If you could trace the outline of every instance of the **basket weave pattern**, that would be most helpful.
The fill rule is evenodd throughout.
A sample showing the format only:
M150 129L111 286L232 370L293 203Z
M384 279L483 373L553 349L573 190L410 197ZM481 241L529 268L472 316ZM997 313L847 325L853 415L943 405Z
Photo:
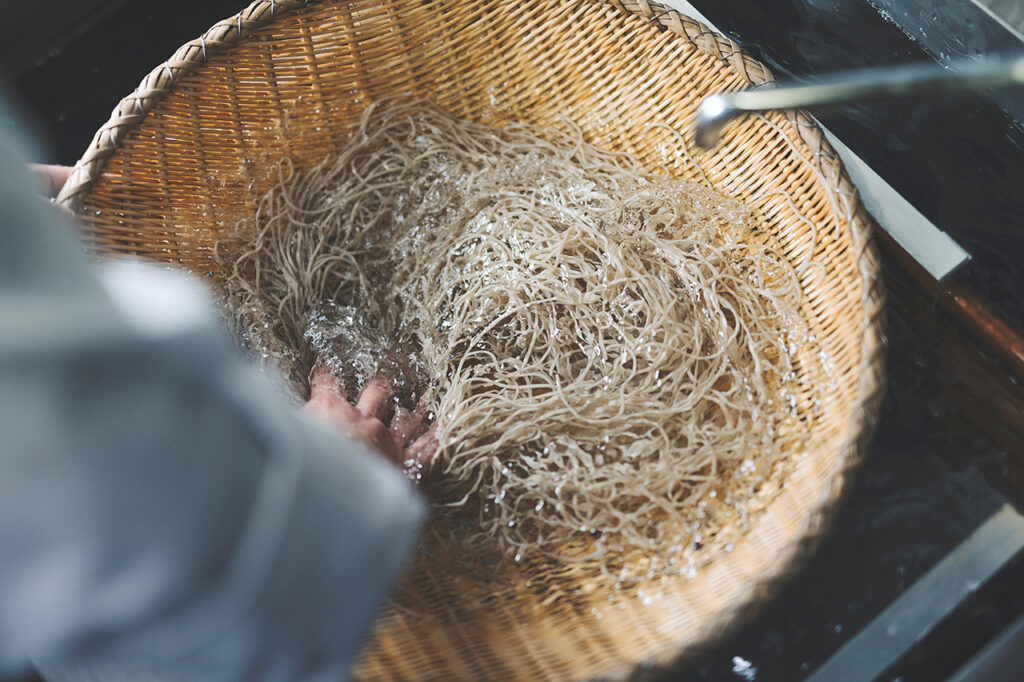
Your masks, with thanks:
M701 96L770 81L771 73L730 41L672 10L649 2L443 0L259 1L186 45L146 77L97 133L58 200L80 214L91 246L100 253L125 253L171 263L221 279L211 249L276 181L275 166L283 156L306 168L343 147L366 104L391 96L430 99L456 116L498 125L511 119L549 127L566 116L581 127L589 143L628 152L641 161L744 199L764 218L769 237L797 264L812 260L826 267L803 269L803 313L828 364L825 371L807 361L805 380L819 391L801 400L809 443L767 506L726 551L710 556L695 577L655 580L645 587L658 597L648 603L586 568L529 562L489 581L421 561L401 590L429 612L387 607L356 673L364 679L568 679L621 674L636 662L664 658L721 633L743 608L761 601L816 538L869 434L882 389L879 266L868 239L870 224L838 159L811 120L801 114L747 119L732 126L714 152L698 152L656 121L686 132Z

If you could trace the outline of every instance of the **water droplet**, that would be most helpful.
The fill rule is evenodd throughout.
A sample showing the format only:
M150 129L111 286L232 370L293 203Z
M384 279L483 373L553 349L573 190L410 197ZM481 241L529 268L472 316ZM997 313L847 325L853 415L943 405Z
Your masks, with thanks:
M749 682L753 682L757 679L758 669L748 660L740 656L734 656L732 659L732 673Z

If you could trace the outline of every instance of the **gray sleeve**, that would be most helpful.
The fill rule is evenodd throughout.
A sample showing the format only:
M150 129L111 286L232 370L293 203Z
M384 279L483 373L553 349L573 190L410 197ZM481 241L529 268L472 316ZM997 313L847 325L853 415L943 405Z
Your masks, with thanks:
M401 474L365 451L304 419L239 359L215 323L207 295L195 281L150 267L114 265L97 278L51 208L36 200L14 144L0 135L0 673L26 660L89 661L158 673L162 679L342 679L414 540L424 509Z

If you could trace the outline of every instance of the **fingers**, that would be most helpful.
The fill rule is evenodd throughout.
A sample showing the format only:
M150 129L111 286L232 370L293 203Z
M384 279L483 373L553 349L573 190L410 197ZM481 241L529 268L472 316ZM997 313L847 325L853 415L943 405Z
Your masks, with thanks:
M48 197L55 197L60 191L73 171L73 167L60 165L29 164L30 169L35 176L42 192Z
M396 465L400 464L401 449L395 446L388 428L378 420L366 416L354 411L359 417L351 424L347 430L348 435L367 444L386 459Z
M420 481L423 472L431 463L439 447L433 427L417 438L417 433L422 429L426 408L426 402L421 398L414 412L397 407L389 427L384 424L392 387L385 376L379 375L365 385L355 406L347 401L341 380L325 367L316 364L310 374L310 399L303 409L325 418L346 434L364 442L401 467L410 478ZM412 444L405 446L414 437Z
M407 468L415 468L421 470L429 467L433 459L437 452L439 445L436 435L435 426L431 426L429 430L418 438L404 450L403 459L407 464ZM408 466L411 460L412 466Z
M422 416L416 412L410 411L398 406L391 421L390 428L393 437L398 448L402 449L413 437L422 424Z
M314 414L344 429L358 414L355 409L346 399L342 381L324 366L317 364L311 371L309 376L310 392L310 399L302 409L307 412Z
M311 371L308 381L309 381L311 395L328 390L344 393L344 388L340 379L326 367L320 364L316 364Z
M355 411L347 400L343 381L323 365L315 365L309 376L310 394L310 402L322 403L327 406L334 406L343 403L351 411Z
M368 382L361 393L355 407L363 415L383 421L387 414L388 400L391 394L390 383L381 373Z

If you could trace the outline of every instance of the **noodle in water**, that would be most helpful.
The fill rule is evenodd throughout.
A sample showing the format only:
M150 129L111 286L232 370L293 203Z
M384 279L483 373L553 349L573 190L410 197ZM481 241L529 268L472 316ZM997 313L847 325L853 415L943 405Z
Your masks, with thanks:
M760 240L755 219L744 205L706 188L645 170L630 158L585 144L578 130L539 130L518 124L497 129L458 120L421 103L370 107L345 150L309 170L282 165L280 181L233 241L218 248L230 267L226 296L237 330L255 353L281 368L297 396L308 395L307 377L317 360L337 372L350 392L381 370L398 388L401 410L423 401L434 423L440 448L431 470L420 473L442 521L464 543L506 560L541 555L575 560L643 553L665 570L682 569L682 559L709 540L718 526L747 518L748 502L781 463L780 425L793 418L794 349L805 341L797 275L780 253Z

